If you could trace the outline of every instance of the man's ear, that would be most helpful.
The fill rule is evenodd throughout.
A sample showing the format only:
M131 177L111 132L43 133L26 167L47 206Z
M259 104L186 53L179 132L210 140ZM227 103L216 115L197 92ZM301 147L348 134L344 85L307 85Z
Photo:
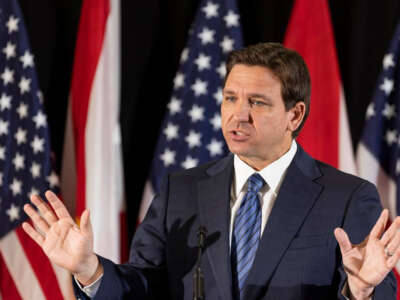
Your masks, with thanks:
M305 103L303 101L299 101L289 110L290 114L289 113L289 118L288 129L293 132L294 131L299 127L305 115L306 107Z

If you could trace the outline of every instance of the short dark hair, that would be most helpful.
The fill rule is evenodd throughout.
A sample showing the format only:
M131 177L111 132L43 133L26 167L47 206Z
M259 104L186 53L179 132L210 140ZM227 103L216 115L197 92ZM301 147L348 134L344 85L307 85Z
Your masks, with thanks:
M305 103L305 115L300 125L293 133L293 138L297 137L305 122L309 113L311 86L310 76L306 65L302 57L296 51L285 48L281 43L259 43L230 53L227 59L226 66L227 71L225 78L225 82L234 65L238 64L242 64L250 66L260 66L265 67L271 71L281 81L281 92L286 110L294 107L296 103L301 101Z

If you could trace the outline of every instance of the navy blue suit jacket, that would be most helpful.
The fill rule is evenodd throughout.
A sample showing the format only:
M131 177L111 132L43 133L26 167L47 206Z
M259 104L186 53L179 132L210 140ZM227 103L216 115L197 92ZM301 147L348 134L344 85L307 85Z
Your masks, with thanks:
M347 231L353 243L359 243L366 237L381 212L381 206L376 189L371 183L339 171L330 166L314 160L299 147L289 167L261 239L254 263L248 277L245 289L245 300L265 299L294 300L305 299L341 299L341 290L346 279L342 266L340 251L332 231L337 227L342 227ZM193 276L197 255L197 239L196 232L201 224L207 229L206 247L202 260L206 300L232 300L232 287L229 242L230 204L230 191L233 174L233 155L224 159L178 173L167 176L162 186L160 194L156 196L143 223L139 227L133 240L129 264L117 265L100 256L104 269L104 275L95 299L192 299L193 287ZM396 298L394 277L391 273L375 290L374 299L387 300ZM77 290L83 299L84 294Z

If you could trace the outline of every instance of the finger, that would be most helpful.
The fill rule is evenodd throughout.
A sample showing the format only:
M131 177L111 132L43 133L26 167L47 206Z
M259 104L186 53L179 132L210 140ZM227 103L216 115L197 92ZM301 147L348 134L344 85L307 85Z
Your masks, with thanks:
M44 242L44 237L35 230L29 223L25 222L23 222L22 227L25 232L40 246L42 247L42 246Z
M42 216L40 216L36 210L30 205L29 204L25 204L23 208L26 213L31 219L36 227L41 231L44 233L47 233L49 229L49 225Z
M337 228L334 230L334 234L337 241L339 245L342 255L342 256L344 255L353 248L353 247L346 232L342 229L341 228Z
M386 251L391 255L394 254L399 247L400 245L400 232L397 232L392 239L388 244L386 247Z
M46 202L42 200L40 196L36 195L32 195L30 199L33 204L37 207L41 214L45 219L49 225L50 225L57 221L57 219L53 212Z
M373 239L379 239L382 234L383 233L387 223L389 214L387 209L384 209L381 214L371 231L369 236Z
M396 234L400 228L400 217L396 217L392 224L390 226L383 235L381 239L381 243L385 246L391 241Z
M80 227L83 233L87 235L93 235L92 231L92 227L90 219L90 214L89 210L86 209L82 214L81 217Z
M394 252L393 256L389 257L387 261L387 266L389 270L393 269L396 265L400 258L400 249L398 249Z
M50 204L54 210L58 218L61 219L65 218L69 219L74 223L75 223L69 213L65 206L62 202L53 192L49 191L48 190L45 194L45 195L48 200Z

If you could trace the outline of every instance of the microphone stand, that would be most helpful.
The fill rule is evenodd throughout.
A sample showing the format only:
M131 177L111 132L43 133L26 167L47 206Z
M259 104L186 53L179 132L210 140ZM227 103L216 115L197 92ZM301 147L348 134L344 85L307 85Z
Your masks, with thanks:
M206 229L202 226L200 226L197 232L198 242L198 255L195 272L193 276L193 283L194 287L193 292L193 300L203 300L205 299L204 294L204 278L203 273L201 269L201 261L202 251L204 250L206 234Z

